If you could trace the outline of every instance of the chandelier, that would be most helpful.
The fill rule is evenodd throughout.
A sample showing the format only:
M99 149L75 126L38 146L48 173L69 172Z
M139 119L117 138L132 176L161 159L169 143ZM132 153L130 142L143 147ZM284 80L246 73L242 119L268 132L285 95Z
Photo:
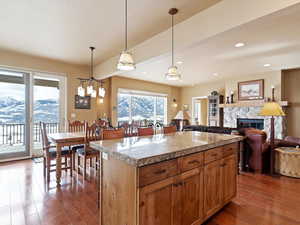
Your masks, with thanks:
M100 99L99 102L102 103L103 103L103 99L105 96L106 91L104 87L103 88L104 81L99 79L95 79L93 76L93 55L95 48L96 47L90 47L91 53L91 63L90 74L90 78L78 78L80 82L80 84L77 90L78 95L82 97L89 96L93 97L91 98L97 98L97 92ZM97 91L98 89L98 93Z

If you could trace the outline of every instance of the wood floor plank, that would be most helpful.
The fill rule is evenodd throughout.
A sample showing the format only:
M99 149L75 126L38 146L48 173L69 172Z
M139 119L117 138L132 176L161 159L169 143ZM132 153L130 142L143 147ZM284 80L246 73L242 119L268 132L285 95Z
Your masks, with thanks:
M99 225L99 212L97 206L97 193L95 176L92 176L88 181L84 181L80 175L75 174L72 178L67 174L63 173L61 189L56 187L56 182L55 173L51 173L51 180L49 185L45 184L43 176L42 163L35 163L31 160L20 161L0 164L0 225ZM272 177L265 175L247 173L243 173L238 176L238 191L235 199L209 220L205 222L205 225L293 225L300 224L300 179L296 179L285 177Z

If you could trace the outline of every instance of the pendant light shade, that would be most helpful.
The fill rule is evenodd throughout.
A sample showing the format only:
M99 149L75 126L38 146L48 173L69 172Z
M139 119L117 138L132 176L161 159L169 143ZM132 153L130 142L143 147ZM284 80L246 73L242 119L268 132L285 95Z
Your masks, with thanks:
M168 72L165 74L165 78L168 80L172 80L174 81L179 80L181 79L181 75L178 71L178 68L176 66L172 66L168 68Z
M93 91L93 87L90 83L88 87L87 85L87 94L90 95L92 94L94 90Z
M99 92L98 92L100 97L104 98L105 96L105 92L106 94L105 88L101 87L99 88Z
M91 94L92 99L93 98L96 98L97 96L97 91L95 90L93 90Z
M117 69L123 71L130 71L135 69L136 68L135 65L132 55L132 54L127 51L123 51L120 56L117 66Z
M86 96L85 95L85 90L81 84L80 86L79 86L77 91L79 96L82 97Z
M127 32L128 28L127 23L127 11L128 13L127 6L127 0L125 0L125 49L121 54L119 60L117 64L117 69L123 71L130 71L135 69L136 67L133 58L132 54L127 50L128 43L127 38L128 40L127 35L128 37Z
M174 64L174 15L177 14L178 10L179 9L173 8L172 7L169 11L169 13L172 17L172 64L168 69L167 74L166 72L165 77L167 80L174 81L181 80L181 75L178 70L178 69Z

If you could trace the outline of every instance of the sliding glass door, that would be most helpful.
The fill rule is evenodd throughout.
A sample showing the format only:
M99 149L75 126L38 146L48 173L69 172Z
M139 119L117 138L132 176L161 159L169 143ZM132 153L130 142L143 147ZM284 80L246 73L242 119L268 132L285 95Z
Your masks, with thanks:
M65 77L57 75L31 71L25 72L0 69L0 161L26 157L30 156L37 157L42 155L41 135L39 127L40 122L46 123L47 133L53 133L64 129L65 119L65 104L66 100L65 89Z
M29 99L30 91L30 74L28 73L6 70L0 70L0 160L5 160L11 158L16 158L29 156L30 154L29 148L30 144L30 97Z

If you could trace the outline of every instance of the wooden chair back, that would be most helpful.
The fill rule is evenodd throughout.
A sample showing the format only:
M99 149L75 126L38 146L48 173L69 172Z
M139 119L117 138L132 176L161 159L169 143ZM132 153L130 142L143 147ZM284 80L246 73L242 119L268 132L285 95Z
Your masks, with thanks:
M42 145L43 151L48 151L50 146L50 143L47 135L46 124L42 122L39 123L40 130L42 141Z
M177 130L176 126L169 126L167 127L163 127L163 130L164 134L173 133L177 131Z
M125 137L125 133L123 128L118 128L120 129L112 130L103 130L103 140L118 139L124 138Z
M147 136L154 135L154 131L152 127L148 127L150 128L138 128L138 136Z
M68 131L71 132L84 132L86 127L87 122L83 121L83 122L77 120L72 122L70 121L68 122L69 126L68 127Z
M103 139L102 138L102 131L100 127L95 123L94 123L90 126L86 125L85 132L86 133L85 136L85 143L88 147L91 141L95 141Z

